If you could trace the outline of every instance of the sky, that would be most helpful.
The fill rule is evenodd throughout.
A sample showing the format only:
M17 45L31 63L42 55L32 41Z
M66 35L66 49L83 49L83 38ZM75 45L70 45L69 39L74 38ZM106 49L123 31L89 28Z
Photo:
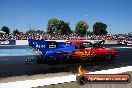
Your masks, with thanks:
M0 0L0 28L2 28L4 26L8 26L12 32L15 29L19 29L20 31L25 32L30 28L32 28L36 30L43 30L45 31L47 27L47 23L49 19L54 18L56 18L60 20L63 20L70 23L70 26L73 31L75 28L76 23L81 20L83 20L88 23L89 27L88 30L91 31L93 30L93 26L95 22L102 22L106 24L107 24L107 29L108 33L117 34L122 34L132 32L132 0Z

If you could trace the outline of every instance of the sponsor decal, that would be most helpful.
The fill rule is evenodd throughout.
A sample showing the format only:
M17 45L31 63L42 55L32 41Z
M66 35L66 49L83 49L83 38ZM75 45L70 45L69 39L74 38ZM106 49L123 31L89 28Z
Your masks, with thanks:
M78 84L83 85L81 84L92 83L130 83L131 79L130 75L126 74L86 74L86 72L82 67L81 65L78 69L79 75L76 76L76 80Z
M84 56L85 56L87 60L91 60L95 57L96 53L94 52L88 51L84 51Z

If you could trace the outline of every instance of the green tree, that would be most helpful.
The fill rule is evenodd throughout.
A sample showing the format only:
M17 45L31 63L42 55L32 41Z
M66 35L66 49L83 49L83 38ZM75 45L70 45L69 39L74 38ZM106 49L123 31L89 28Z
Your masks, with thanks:
M59 20L55 18L51 18L48 22L47 29L47 33L55 34L59 34L58 33L62 35L66 35L72 32L69 26L69 23L62 20Z
M80 21L78 22L77 23L75 28L75 32L78 34L82 34L85 35L87 31L89 26L88 25L85 21Z
M42 34L45 32L41 30L37 30L36 32Z
M76 30L71 30L71 34L72 32L74 35L75 31Z
M55 18L50 18L52 19L48 20L47 29L47 33L52 33L52 34L57 32L59 30L58 25L59 27L59 20Z
M1 31L7 32L5 33L8 34L10 33L10 29L6 26L4 26L1 28Z
M88 35L92 35L94 33L90 31L87 31L87 32Z
M13 34L20 34L20 31L17 29L16 28L13 32Z
M96 35L103 35L107 34L107 29L106 31L107 25L101 22L96 22L93 26L93 33Z
M67 35L71 33L72 33L72 32L69 26L69 23L61 20L59 21L59 25L58 29L59 27L58 32L59 33L62 35Z

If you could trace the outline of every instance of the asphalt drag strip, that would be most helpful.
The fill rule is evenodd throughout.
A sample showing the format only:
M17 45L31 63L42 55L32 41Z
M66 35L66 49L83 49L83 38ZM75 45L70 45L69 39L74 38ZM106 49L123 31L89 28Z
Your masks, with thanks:
M40 74L49 74L49 77L52 74L56 74L56 76L60 75L60 74L57 73L62 73L61 75L65 74L73 74L73 75L78 73L78 68L81 64L86 71L87 72L92 72L97 71L110 69L114 68L118 68L128 66L132 66L132 48L129 46L120 46L114 45L116 46L105 46L108 48L114 49L118 51L118 56L113 60L109 62L101 61L103 62L98 62L96 61L84 63L67 64L54 65L38 64L25 64L25 60L30 57L33 57L31 56L6 56L0 57L0 81L6 78L11 77L28 76L36 75ZM18 79L19 81L19 78Z

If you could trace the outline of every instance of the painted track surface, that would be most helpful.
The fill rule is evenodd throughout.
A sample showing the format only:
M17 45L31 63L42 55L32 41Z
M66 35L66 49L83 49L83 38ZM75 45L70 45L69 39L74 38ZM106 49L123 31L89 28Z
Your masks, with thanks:
M114 49L118 50L118 55L115 59L110 62L95 62L83 63L69 64L53 65L55 66L50 65L40 64L25 64L25 59L29 58L27 57L33 57L31 56L10 56L2 57L1 55L0 60L0 78L15 76L26 75L43 74L51 73L64 72L68 72L72 71L73 73L77 71L77 69L81 64L88 72L91 71L103 70L105 69L121 67L126 66L132 66L132 47L128 46L124 46L110 45L106 45L104 46L110 48L114 48ZM28 48L28 46L17 46L17 48ZM11 48L13 47L9 47L7 48ZM1 48L3 48L4 47L0 47ZM5 46L4 48L6 48Z

